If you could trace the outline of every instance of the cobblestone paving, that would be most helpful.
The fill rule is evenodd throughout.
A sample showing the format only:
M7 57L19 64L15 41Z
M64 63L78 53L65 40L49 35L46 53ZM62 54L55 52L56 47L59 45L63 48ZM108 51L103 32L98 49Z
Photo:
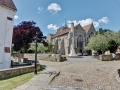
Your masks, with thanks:
M51 82L51 85L65 86L76 87L80 87L92 89L105 90L120 90L120 85L115 78L117 75L117 69L119 69L120 67L120 61L114 61L110 62L79 62L65 66L57 68L60 70L60 75L53 80L53 82Z
M117 82L116 77L118 75L117 73L117 69L120 69L120 61L97 61L97 62L93 60L92 62L92 58L88 57L83 59L85 59L85 62L82 61L84 60L78 61L79 60L73 61L69 60L65 62L53 62L41 61L41 64L48 66L51 66L56 68L60 70L60 75L55 78L50 84L49 86L56 86L71 87L76 88L74 87L83 88L87 88L87 90L120 90L120 83ZM49 89L52 90L68 90L64 88L65 89ZM73 90L75 89L71 89L69 90ZM79 89L77 90L81 90L83 89ZM90 59L91 61L91 62L89 61Z
M44 90L91 90L89 89L81 88L75 87L75 88L67 86L58 86L54 85L51 85L47 86L48 87Z

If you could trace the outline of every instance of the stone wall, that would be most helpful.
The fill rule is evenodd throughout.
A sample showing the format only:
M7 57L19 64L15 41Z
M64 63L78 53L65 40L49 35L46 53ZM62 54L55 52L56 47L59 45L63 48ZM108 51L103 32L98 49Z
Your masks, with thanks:
M116 60L120 60L120 53L117 53L116 56Z
M60 54L37 54L37 60L44 60L51 61L55 61L59 62L67 60L66 59L66 58L61 56ZM12 54L12 57L16 57L11 59L14 61L20 62L22 58L28 58L28 60L35 60L35 54L30 54L27 53L23 54Z
M113 60L112 57L112 55L102 55L102 60Z
M4 79L16 76L27 73L32 72L34 72L34 66L32 64L31 66L27 66L14 68L4 69L0 70L0 80L3 79ZM37 70L40 70L40 64L37 64Z
M37 54L37 60L41 60L54 61L58 61L59 62L64 61L60 54ZM35 58L35 54L24 54L24 58L29 58L27 59L34 60Z
M98 59L104 61L109 60L113 60L111 53L110 55L102 55L102 58L99 57L101 56L98 56ZM115 60L120 60L120 53L116 54L116 56Z
M68 34L64 34L64 35L58 37L52 38L52 42L55 46L54 45L55 49L54 47L54 53L58 53L57 50L61 50L61 54L63 55L68 54L68 51L65 47L66 47L66 44L68 48L68 44L69 45L67 41L68 41ZM67 53L65 53L66 51ZM59 44L59 42L60 42L60 43Z
M12 52L11 57L12 55L11 60L13 60L15 62L21 62L21 58L25 57L24 56L24 54L13 54Z

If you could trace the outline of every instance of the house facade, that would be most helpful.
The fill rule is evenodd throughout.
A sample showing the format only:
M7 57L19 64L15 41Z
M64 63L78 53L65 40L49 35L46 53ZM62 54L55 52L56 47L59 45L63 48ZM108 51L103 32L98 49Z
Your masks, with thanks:
M11 53L10 55L11 49L12 38L13 28L14 20L14 16L17 10L12 0L0 0L0 69L10 68L11 64Z
M67 55L71 54L70 53L72 43L72 39L73 35L70 27L69 29L66 24L66 22L62 27L58 28L56 34L49 34L47 35L47 39L45 39L49 42L52 42L54 45L54 53L59 53ZM82 27L80 24L79 24L75 26L74 27L74 48L76 53L80 52L82 53L86 50L84 49L88 42L90 38L94 35L96 31L94 27L93 23L90 24Z

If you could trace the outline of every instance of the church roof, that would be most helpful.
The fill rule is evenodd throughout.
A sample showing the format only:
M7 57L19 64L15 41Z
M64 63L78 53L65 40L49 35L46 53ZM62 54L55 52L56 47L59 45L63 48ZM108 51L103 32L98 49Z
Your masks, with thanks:
M50 34L51 37L56 34Z
M64 34L66 34L70 32L71 28L67 28L67 29L61 31L56 33L57 34L51 34L51 37L54 38L60 36ZM82 27L85 31L86 32L89 30L92 24L90 24ZM75 25L75 27L76 27L76 26Z
M52 38L54 38L58 36L62 36L61 35L69 33L71 29L70 28L66 28L68 29L63 30L60 32L53 35L52 34Z
M0 5L7 7L14 10L18 10L17 9L12 0L0 0Z
M83 26L83 29L87 32L91 26L93 24L88 24L90 25Z

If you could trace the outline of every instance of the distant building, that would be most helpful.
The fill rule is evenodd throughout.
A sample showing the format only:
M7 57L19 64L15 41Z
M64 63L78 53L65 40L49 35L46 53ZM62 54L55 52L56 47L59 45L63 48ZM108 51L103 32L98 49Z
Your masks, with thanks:
M10 68L11 62L11 53L10 55L11 49L12 38L13 28L14 20L14 16L17 10L12 0L0 0L0 69Z
M71 28L68 28L66 24L66 22L62 27L58 28L56 34L49 34L47 35L47 39L45 39L49 42L52 42L55 46L54 53L58 53L58 51L61 51L61 54L64 54L69 55L72 41L71 38L72 40ZM84 48L87 44L90 38L94 35L96 31L94 27L93 23L90 24L82 27L79 23L78 25L74 27L74 38L75 36L74 41L74 45L75 43L74 48L76 53L81 52L81 54L84 50Z

